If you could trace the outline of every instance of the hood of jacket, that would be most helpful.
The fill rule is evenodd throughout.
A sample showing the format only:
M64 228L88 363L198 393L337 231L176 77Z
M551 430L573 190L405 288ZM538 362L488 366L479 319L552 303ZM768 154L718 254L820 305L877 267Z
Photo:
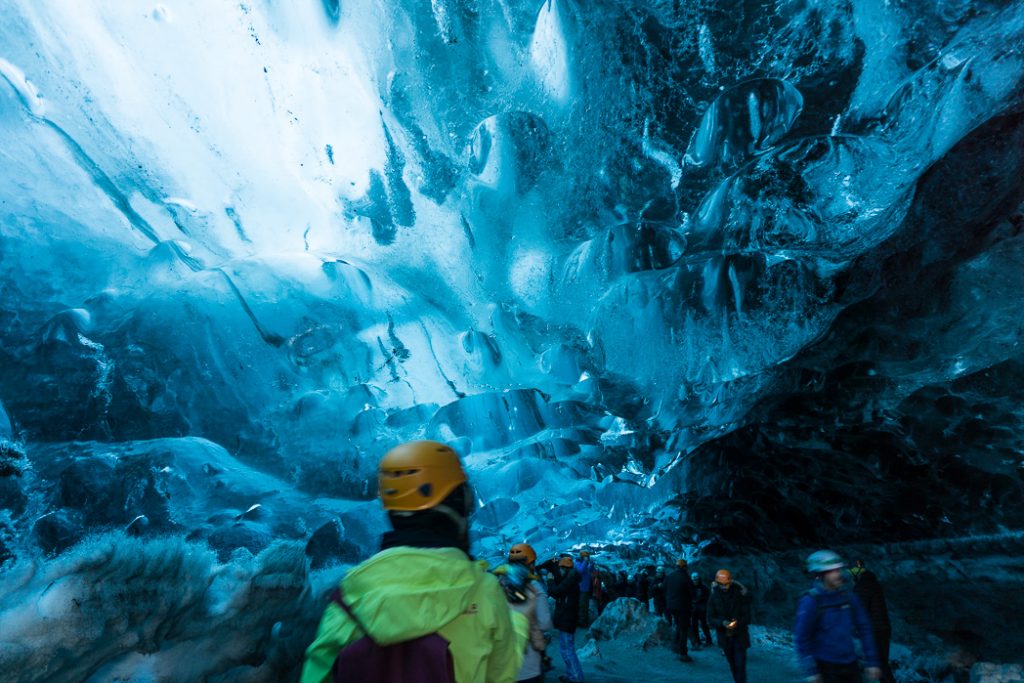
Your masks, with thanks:
M730 591L739 589L739 594L743 596L748 595L748 591L744 585L737 581L733 580L731 586ZM727 591L720 586L717 582L713 582L711 590L726 593Z
M476 586L488 576L486 562L470 560L464 552L455 548L419 548L400 546L383 551L349 571L341 583L343 598L375 641L383 645L401 642L432 633L451 621L471 607L471 597Z

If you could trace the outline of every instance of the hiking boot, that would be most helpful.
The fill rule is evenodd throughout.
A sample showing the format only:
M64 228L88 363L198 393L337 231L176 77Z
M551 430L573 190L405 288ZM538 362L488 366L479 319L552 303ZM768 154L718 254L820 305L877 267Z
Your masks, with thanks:
M681 655L680 656L680 661L685 662L692 662L694 661L692 657L691 657L687 654L683 654Z

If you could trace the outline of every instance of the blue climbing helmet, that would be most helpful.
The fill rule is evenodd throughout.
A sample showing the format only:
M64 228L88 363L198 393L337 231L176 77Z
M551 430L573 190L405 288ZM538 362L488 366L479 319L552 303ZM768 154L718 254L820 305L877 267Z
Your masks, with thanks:
M511 603L518 604L525 602L528 598L528 588L531 578L529 570L524 564L513 563L500 566L493 571L505 592L507 600Z
M807 571L812 574L821 574L836 569L843 569L846 565L836 552L829 550L820 550L811 554L807 559Z

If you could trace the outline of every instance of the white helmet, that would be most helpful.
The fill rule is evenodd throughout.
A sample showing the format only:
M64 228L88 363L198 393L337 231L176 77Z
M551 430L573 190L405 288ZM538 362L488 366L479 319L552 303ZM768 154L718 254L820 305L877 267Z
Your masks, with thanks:
M807 559L807 571L812 574L821 574L836 569L840 569L846 566L838 554L830 550L820 550L811 554Z

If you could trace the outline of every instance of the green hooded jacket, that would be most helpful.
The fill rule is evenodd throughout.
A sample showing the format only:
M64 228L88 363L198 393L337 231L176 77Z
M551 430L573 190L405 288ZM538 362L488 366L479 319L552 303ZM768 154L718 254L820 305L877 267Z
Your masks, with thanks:
M450 643L457 683L514 683L524 654L528 630L527 618L510 609L497 579L486 571L487 563L470 560L461 550L453 548L418 548L402 546L384 550L349 571L341 583L344 599L378 644L390 645L437 632ZM339 651L364 635L339 605L331 603L326 609L313 642L307 650L300 683L322 683L331 681L331 669Z

